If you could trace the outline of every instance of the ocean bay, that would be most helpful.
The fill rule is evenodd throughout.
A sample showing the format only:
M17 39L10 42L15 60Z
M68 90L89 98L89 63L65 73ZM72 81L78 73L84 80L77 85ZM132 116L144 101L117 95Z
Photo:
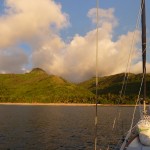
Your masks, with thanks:
M57 150L89 150L93 149L94 145L94 128L95 106L64 106L32 105L0 105L0 121L1 119L0 128L0 149L9 149L22 150L29 149ZM98 144L99 148L106 148L108 145L115 144L122 134L127 132L129 128L133 110L133 107L99 106L98 109ZM116 117L116 120L114 130L112 130L113 124ZM136 121L138 118L136 116Z

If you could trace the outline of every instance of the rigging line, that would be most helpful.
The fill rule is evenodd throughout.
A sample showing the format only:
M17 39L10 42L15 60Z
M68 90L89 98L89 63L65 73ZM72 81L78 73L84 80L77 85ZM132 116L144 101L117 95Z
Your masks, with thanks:
M126 137L125 138L124 143L123 141L122 147L124 147L125 143L126 145L127 140L129 137L133 128L133 124L134 122L136 109L138 105L141 93L142 87L144 80L145 72L141 73L143 74L142 79L140 86L139 92L138 95L135 106L134 105L134 110L133 111L131 124L130 128ZM140 109L140 114L141 116L139 117L143 116L141 114L142 114ZM121 150L122 150L122 149L121 148Z
M132 132L131 131L132 129L135 116L135 113L137 105L138 104L141 92L143 83L144 81L145 72L143 72L143 75L140 87L138 95L136 102L136 105L135 105L133 113L132 118L131 124L129 132ZM141 4L139 15L141 16L142 11L143 7L144 2L143 4L142 2L142 6ZM143 50L145 51L147 49ZM141 18L140 16L139 19ZM129 134L130 134L131 133L129 133ZM143 52L143 53L144 53L144 52Z
M95 150L97 150L97 125L98 119L97 114L97 110L98 96L98 47L99 49L98 45L99 47L98 43L99 35L98 37L99 29L98 31L99 25L98 26L99 16L99 0L96 0L96 19L97 23L95 24L97 24L96 29L96 100L95 104L96 102L95 107L96 107L95 110Z
M145 76L146 73L146 70L144 69L143 75L144 74L144 76ZM139 111L140 111L140 116L142 114L141 108L139 108ZM144 49L144 51L142 52L142 55L143 55L143 53L145 53L146 50L146 48ZM139 105L140 105L140 107L141 107L141 104L139 100ZM139 99L140 99L140 95L139 95ZM144 82L144 79L143 79L143 82ZM144 78L144 77L143 78Z
M130 128L126 137L125 138L124 143L123 141L122 147L124 147L126 144L127 140L129 137L133 128L133 125L135 117L136 108L137 108L140 97L141 92L143 83L144 81L144 72L143 75L140 87L138 95L135 106L134 105L134 110L133 111L131 124ZM120 149L121 150L122 150L122 148Z
M116 116L113 122L112 130L114 130L116 122Z
M137 20L136 27L135 29L138 29L139 27L140 22L141 18L142 11L143 9L144 3L142 3L142 6L141 4L140 8ZM134 41L132 43L132 49L133 49ZM134 40L135 38L135 30L134 32ZM130 71L130 67L129 67L129 72ZM131 60L130 59L130 63L131 64ZM132 66L130 64L129 66ZM133 51L133 52L134 52L135 51Z
M123 150L125 145L126 145L127 140L129 137L130 136L133 125L134 120L135 116L136 108L138 104L140 95L141 92L144 79L144 74L143 72L143 77L141 82L140 89L138 95L138 97L136 101L136 105L135 105L132 117L132 120L129 132L128 132L127 136L126 136L124 141L122 145L120 150ZM143 7L143 3L140 7L140 9L137 20L136 27L137 28L139 24L139 20L140 20ZM131 47L132 52L131 50L130 53L131 55L131 51L133 55L134 50L133 52L132 48L133 49L134 40L135 36L135 30L134 33ZM130 60L130 63L129 63L131 66L131 59L129 54L129 56L128 63ZM129 72L130 70L130 65L129 67ZM127 66L128 68L128 65ZM126 69L127 71L127 68Z
M135 105L132 117L132 121L131 124L130 129L132 129L135 116L136 107L137 107L139 101L142 88L143 83L144 81L144 77L145 73L143 73L143 75L140 87L138 95L136 102L136 105Z
M130 71L131 57L132 55L130 54L133 54L133 47L135 40L135 38L136 30L134 31L132 40L131 45L130 51L129 55L126 69L125 74L124 81L123 82L122 89L120 95L124 92L123 91L126 80L128 80L129 71ZM142 9L143 8L143 4L141 8L141 5L139 11L137 18L136 25L135 29L137 29L138 29L140 21Z
M128 79L130 70L131 62L131 56L133 55L134 49L133 51L133 47L135 40L135 38L136 30L134 31L132 40L131 45L130 53L129 56L126 70L126 74L125 78L126 80L124 82L124 92L122 91L124 94L125 96L125 92ZM142 11L141 6L140 8L137 20L136 27L136 28L134 29L138 29L140 21L141 13Z
M138 95L135 106L134 107L132 118L131 125L127 135L125 138L125 139L120 150L123 150L124 146L125 146L127 141L130 136L131 132L133 128L133 126L135 115L136 109L138 105L139 99L141 92L144 79L144 72L143 75L140 87Z
M125 73L122 86L120 93L120 100L124 94L125 96L125 92L127 83L130 70L131 62L131 57L132 59L131 55L132 57L134 51L133 48L133 47L135 40L136 30L135 30L133 34L133 38L132 39L130 51L128 59ZM137 29L138 29L141 17L142 10L143 8L143 3L141 7L140 5L140 7L137 18L135 29Z

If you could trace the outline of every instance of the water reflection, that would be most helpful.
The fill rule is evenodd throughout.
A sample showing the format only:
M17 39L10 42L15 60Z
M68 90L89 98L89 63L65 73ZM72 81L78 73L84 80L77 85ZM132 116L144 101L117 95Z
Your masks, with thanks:
M20 150L54 150L89 150L93 149L94 135L94 119L95 111L94 107L74 106L6 106L0 105L0 149ZM110 144L116 143L118 138L129 129L131 117L133 111L133 107L119 107L119 109L116 107L99 107L98 110L98 147L104 149ZM112 126L114 119L120 112L120 118L117 118L114 130L112 130ZM136 121L138 118L136 115Z

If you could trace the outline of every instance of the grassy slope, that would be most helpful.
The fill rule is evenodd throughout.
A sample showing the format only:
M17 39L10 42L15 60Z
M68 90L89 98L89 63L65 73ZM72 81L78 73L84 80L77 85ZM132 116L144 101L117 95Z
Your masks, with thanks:
M29 73L23 74L0 74L0 101L3 102L63 102L88 103L92 103L94 102L95 92L95 78L93 78L78 85L69 82L57 76L51 75L49 75L44 71L38 68L34 69ZM119 99L119 91L121 90L123 78L124 78L124 74L116 74L118 75L113 75L99 78L98 92L99 96L99 102L102 103L117 103ZM130 74L129 77L128 83L126 89L125 98L121 100L121 103L133 103L134 101L137 97L139 89L142 76L141 74L136 75L134 74ZM150 89L150 74L147 74L147 91L149 91ZM150 97L150 94L147 92L148 97Z
M0 77L0 98L1 102L77 102L82 102L80 103L87 102L92 102L91 98L95 95L89 91L77 85L70 83L63 79L57 76L52 75L48 75L47 73L40 69L37 68L35 69L29 73L25 74L1 74Z
M124 79L124 74L116 74L118 75L113 75L99 78L98 92L99 94L102 98L100 101L105 100L105 101L101 103L118 103L120 100L118 96L120 91L121 91L123 79ZM129 74L128 85L127 83L124 99L121 100L121 103L133 103L134 101L137 97L139 90L142 78L142 75L140 74L137 75L133 74ZM92 92L95 93L95 78L91 78L93 79L86 81L82 83L80 83L80 87L81 86L85 88L86 88ZM147 74L147 92L147 96L150 97L150 93L148 93L148 92L150 89L150 74Z

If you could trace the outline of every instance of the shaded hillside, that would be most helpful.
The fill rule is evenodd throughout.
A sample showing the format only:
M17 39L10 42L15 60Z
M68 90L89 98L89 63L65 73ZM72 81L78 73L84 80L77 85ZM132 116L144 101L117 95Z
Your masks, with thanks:
M86 103L84 102L92 103L92 98L95 96L90 91L79 86L71 83L65 80L60 77L52 75L48 75L45 71L39 68L34 68L30 73L22 74L0 74L0 101L3 102L54 102L63 102Z
M136 74L138 75L133 74L129 74L128 81L126 87L125 93L121 100L119 97L119 94L122 88L122 83L124 78L124 74L116 74L118 75L113 75L104 77L100 77L99 80L98 91L99 97L100 95L99 103L129 103L134 103L134 102L137 98L138 93L139 91L142 78L142 74ZM79 84L81 86L89 90L94 93L95 93L95 78L92 78L92 79ZM150 92L149 94L150 88L150 74L147 74L147 96L150 97Z

